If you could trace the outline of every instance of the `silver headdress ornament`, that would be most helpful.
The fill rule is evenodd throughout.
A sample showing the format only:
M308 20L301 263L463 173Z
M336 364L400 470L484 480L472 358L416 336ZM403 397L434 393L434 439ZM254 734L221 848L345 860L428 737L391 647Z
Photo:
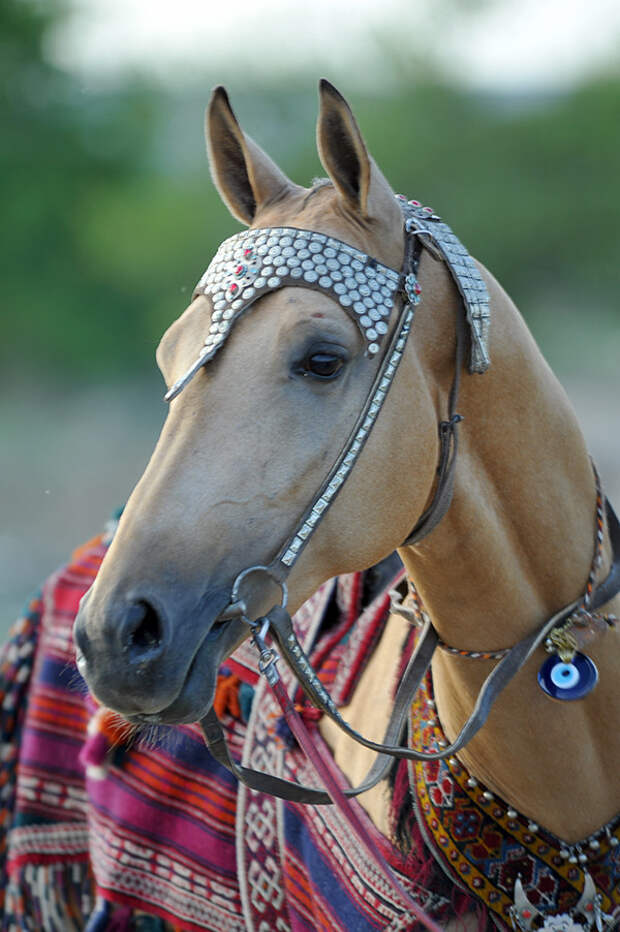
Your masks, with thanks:
M321 233L299 229L283 227L243 231L224 241L194 291L193 299L201 295L210 297L212 304L211 322L208 335L195 363L171 388L165 397L168 402L177 395L199 369L213 358L225 341L235 321L263 295L286 286L305 287L321 291L338 301L357 324L366 343L366 354L372 356L378 353L383 339L388 330L388 322L401 281L401 274L370 257L353 246Z
M431 208L422 206L419 201L406 199L403 195L396 195L406 218L405 227L406 233L420 235L426 246L445 262L462 297L471 338L469 368L470 373L484 373L490 365L489 348L490 302L487 287L472 256L447 224Z
M552 916L547 916L530 902L525 892L520 875L515 882L514 897L514 905L510 908L509 915L514 929L520 932L533 932L534 928L540 932L589 932L609 930L616 926L614 915L603 913L601 906L602 897L597 891L591 875L585 870L583 892L578 902L569 912Z
M209 332L195 362L173 385L164 397L167 402L175 398L199 370L211 360L223 345L237 319L264 295L286 286L305 287L320 291L337 300L358 326L366 344L366 356L373 357L378 354L389 328L388 321L400 291L408 304L416 306L420 300L420 288L417 278L417 264L400 272L383 264L351 245L322 233L289 227L244 230L224 241L194 291L192 300L201 295L208 296L212 305ZM470 372L484 372L488 368L489 298L485 284L474 261L446 223L429 208L397 195L404 216L406 233L411 237L417 236L422 244L447 265L463 299L471 337Z

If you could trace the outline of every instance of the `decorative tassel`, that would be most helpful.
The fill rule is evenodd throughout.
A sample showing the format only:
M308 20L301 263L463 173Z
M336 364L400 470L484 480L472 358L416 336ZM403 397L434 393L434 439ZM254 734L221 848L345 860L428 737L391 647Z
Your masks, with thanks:
M219 719L229 716L247 724L250 717L254 693L254 688L235 675L231 674L225 667L218 675L214 703L214 710Z
M239 690L239 701L241 709L241 717L243 722L247 724L250 718L254 696L254 688L247 683L241 682Z
M241 719L241 708L239 698L240 679L236 675L223 672L218 675L213 707L218 718L222 719L226 714L236 719Z

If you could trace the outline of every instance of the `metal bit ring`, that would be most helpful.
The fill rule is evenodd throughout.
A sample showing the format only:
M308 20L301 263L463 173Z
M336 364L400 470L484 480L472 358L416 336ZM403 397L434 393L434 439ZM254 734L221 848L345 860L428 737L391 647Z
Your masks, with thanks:
M288 601L288 590L285 582L277 578L274 571L265 565L254 565L240 572L232 585L230 604L234 604L240 601L239 594L241 584L246 577L251 574L257 572L263 572L274 582L281 588L281 607L286 608ZM254 623L244 615L243 618L251 627Z

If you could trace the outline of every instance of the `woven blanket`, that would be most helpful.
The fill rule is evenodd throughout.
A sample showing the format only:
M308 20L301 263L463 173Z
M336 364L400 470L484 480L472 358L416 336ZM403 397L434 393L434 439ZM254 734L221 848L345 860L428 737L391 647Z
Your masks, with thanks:
M100 536L48 581L4 650L2 670L3 825L7 830L0 853L5 929L78 930L168 928L222 932L288 930L363 930L412 928L398 901L330 807L300 807L246 791L209 756L196 726L181 726L139 742L106 743L103 732L87 733L101 718L76 670L71 633L80 598L93 581L108 546ZM297 630L338 702L345 702L383 627L390 601L385 591L363 609L364 576L356 574L325 584L294 618ZM246 648L237 653L222 673L223 686L239 680L254 694L249 725L243 721L241 700L223 720L234 756L253 765L311 783L315 780L257 679L254 659ZM373 828L360 808L377 842L411 893L439 917L454 914L448 895L430 893L417 882L405 857ZM324 626L328 605L331 622Z
M0 834L0 886L4 929L55 932L114 930L197 930L271 932L410 930L417 928L332 807L307 807L283 802L245 788L209 757L196 726L180 726L133 741L122 727L114 727L89 696L75 666L71 631L80 598L94 579L108 545L101 536L75 554L71 563L52 577L15 628L0 660L0 755L2 759ZM480 929L492 914L499 926L514 883L510 869L498 880L500 848L490 849L490 825L472 838L471 808L460 802L455 788L466 783L467 774L454 768L449 781L444 770L417 772L405 765L406 795L416 801L419 823L410 804L406 807L412 849L406 856L375 829L357 803L358 814L410 894L440 923L477 908L480 888L466 877L490 877L503 896L497 909L491 888L483 890ZM295 616L296 631L337 704L345 705L384 627L390 603L386 588L369 598L366 575L357 573L327 582ZM247 765L315 785L317 780L280 719L280 712L258 678L253 653L244 646L221 671L216 700L233 754ZM478 857L476 869L454 870L456 857L443 841L443 826L452 820L469 847L458 849L464 863ZM602 874L617 882L618 867L608 846L601 854ZM421 714L418 738L432 747L440 733ZM308 724L316 724L316 710L305 708L301 694L296 695ZM469 835L461 834L462 817L466 817ZM283 670L287 686L294 688L289 674ZM436 865L434 853L450 871Z

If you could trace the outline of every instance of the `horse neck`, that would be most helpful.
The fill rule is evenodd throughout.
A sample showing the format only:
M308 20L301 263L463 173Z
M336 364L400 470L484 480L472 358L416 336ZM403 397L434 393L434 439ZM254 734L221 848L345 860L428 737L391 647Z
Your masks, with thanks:
M492 368L483 376L464 376L459 412L464 413L453 503L439 526L419 546L403 549L402 558L443 641L467 650L494 650L510 646L539 627L560 608L583 595L593 556L595 521L595 482L587 450L569 401L540 354L514 306L496 284L491 282L494 330ZM613 694L620 670L618 633L610 632L587 651L599 667L600 681L593 693L581 702L552 702L538 687L535 674L547 655L539 649L499 699L487 725L459 756L471 773L523 813L569 842L581 839L612 817L620 807L620 792L616 776L620 767L620 713ZM463 659L439 651L432 666L439 717L449 738L453 739L472 710L480 686L492 667L492 662ZM601 575L609 565L609 547L606 543Z

